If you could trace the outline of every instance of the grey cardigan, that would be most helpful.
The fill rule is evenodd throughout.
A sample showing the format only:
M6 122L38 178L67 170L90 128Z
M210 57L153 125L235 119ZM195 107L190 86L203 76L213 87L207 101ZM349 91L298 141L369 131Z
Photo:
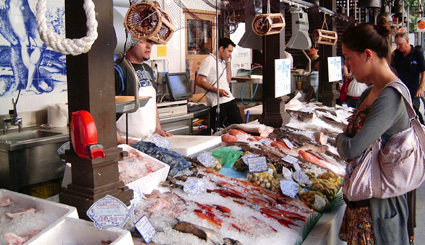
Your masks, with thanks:
M379 96L374 102L360 131L352 138L348 137L343 133L337 136L337 148L340 156L346 159L352 159L359 156L374 142L381 137L384 145L391 136L408 128L410 123L402 96L394 88L388 87L383 89ZM371 208L373 224L373 230L376 244L409 244L408 229L407 231L408 210L407 193L393 198L383 199L373 198L369 200ZM369 87L362 95L359 104L363 101L373 88ZM400 86L403 93L408 98L409 93L405 88Z

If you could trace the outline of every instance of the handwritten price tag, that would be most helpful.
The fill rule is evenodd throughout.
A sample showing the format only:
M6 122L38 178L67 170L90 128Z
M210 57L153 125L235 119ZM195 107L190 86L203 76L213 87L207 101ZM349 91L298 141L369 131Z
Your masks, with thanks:
M252 157L247 159L248 161L249 172L252 173L264 172L268 171L267 159L265 156L262 156L258 157Z
M156 235L156 232L153 226L146 216L144 214L135 224L135 226L138 231L141 235L142 236L146 243L150 243L155 235Z

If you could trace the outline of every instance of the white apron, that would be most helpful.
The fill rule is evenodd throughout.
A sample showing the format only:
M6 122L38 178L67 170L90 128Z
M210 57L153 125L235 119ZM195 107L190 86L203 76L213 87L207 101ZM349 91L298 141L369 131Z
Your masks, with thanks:
M148 86L144 87L139 87L139 96L147 96L151 97L145 106L140 108L134 113L128 113L128 133L129 137L136 138L140 140L149 136L155 131L156 127L157 116L156 107L156 92L153 86ZM125 135L126 129L126 115L125 113L117 120L116 125L117 129L120 135Z

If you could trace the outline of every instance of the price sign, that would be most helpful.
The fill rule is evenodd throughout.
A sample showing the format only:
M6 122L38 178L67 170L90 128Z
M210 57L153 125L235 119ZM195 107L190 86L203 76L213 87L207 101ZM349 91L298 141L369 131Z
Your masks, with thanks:
M342 66L341 57L328 57L328 72L329 82L333 82L342 80Z
M288 94L291 93L291 76L290 59L276 59L275 62L275 98L277 98Z
M135 226L138 231L142 236L146 243L150 243L155 235L156 235L156 232L153 226L146 216L144 214L135 224Z
M268 171L267 159L265 156L262 156L258 157L253 157L247 158L248 162L249 172L252 173L264 172Z

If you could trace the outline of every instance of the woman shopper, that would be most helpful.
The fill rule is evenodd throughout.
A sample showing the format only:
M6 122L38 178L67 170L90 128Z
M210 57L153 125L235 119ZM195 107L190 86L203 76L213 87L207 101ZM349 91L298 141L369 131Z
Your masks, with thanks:
M363 24L351 27L344 32L342 40L342 50L346 60L346 64L357 81L371 85L361 96L358 106L354 112L344 133L337 135L337 146L339 154L344 158L349 160L359 157L372 143L382 137L383 146L391 136L408 128L409 121L402 95L391 87L385 87L391 82L400 81L398 77L392 72L388 63L390 52L390 32L389 25L385 22L378 22L378 25ZM340 239L345 241L349 244L409 244L408 225L409 207L407 193L393 198L381 199L374 198L358 201L346 201L347 205L339 235ZM408 89L397 83L405 96L409 95ZM349 167L346 172L351 172Z

